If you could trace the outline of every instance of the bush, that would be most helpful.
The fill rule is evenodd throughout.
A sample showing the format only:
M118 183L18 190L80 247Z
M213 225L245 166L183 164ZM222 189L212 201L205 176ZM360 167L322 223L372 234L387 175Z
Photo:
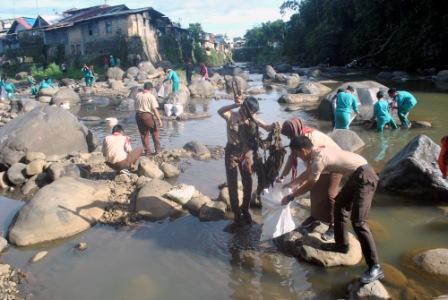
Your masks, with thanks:
M40 80L46 77L51 77L49 78L57 79L61 77L62 76L62 72L60 68L57 64L53 63L52 63L45 69L41 69L43 68L37 69L36 65L32 65L31 69L31 73L33 77L37 80Z

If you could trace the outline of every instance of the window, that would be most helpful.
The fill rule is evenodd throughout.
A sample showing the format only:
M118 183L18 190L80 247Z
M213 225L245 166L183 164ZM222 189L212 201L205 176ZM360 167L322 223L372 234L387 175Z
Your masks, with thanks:
M112 33L112 21L106 21L105 24L106 33Z
M88 25L88 35L91 36L93 35L93 30L92 25Z
M143 26L146 27L146 23L147 21L146 17L143 17Z

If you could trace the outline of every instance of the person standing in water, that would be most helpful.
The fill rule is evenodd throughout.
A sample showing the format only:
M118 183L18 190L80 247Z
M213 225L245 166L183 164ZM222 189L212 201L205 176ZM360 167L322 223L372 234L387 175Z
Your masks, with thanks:
M394 87L388 90L388 94L393 100L396 105L398 116L401 122L403 128L411 128L411 123L408 118L410 111L416 106L417 102L416 98L410 93L406 91L397 91Z
M369 269L361 276L361 282L366 284L385 277L381 268L374 239L367 222L369 212L379 179L373 169L363 157L351 152L333 148L321 148L315 147L310 139L304 136L300 136L293 139L290 144L291 150L295 155L303 160L307 168L299 177L286 185L294 191L282 199L282 204L286 205L296 197L304 194L310 190L319 179L323 172L336 172L348 176L348 179L336 198L335 211L335 243L325 243L321 245L321 250L343 253L348 253L349 245L347 225L348 219L351 214L352 225L361 245L362 252Z
M184 68L186 73L187 84L190 85L192 80L193 68L193 66L190 59L188 59L185 64Z
M163 82L171 81L172 83L172 92L176 92L179 91L180 87L180 80L178 75L173 69L169 68L165 69L165 74L166 72L167 76Z
M249 127L251 121L266 130L270 130L271 126L266 124L262 121L255 118L255 114L259 109L259 102L253 97L248 97L241 103L236 99L234 104L228 105L223 107L218 110L218 114L226 121L227 133L227 143L225 149L225 162L227 182L231 206L234 216L234 220L229 229L232 230L236 227L252 223L252 218L249 210L252 193L252 187L253 160L252 158L253 150L247 139L243 138L243 133L244 127ZM242 177L243 191L243 202L240 208L238 197L238 169Z
M311 209L311 215L301 225L302 229L310 228L316 221L320 221L329 224L328 230L322 234L322 239L327 241L334 239L334 215L335 199L339 191L339 185L342 178L342 174L335 172L328 172L321 175L318 180L310 191ZM287 137L290 141L299 136L306 136L318 147L322 147L340 149L339 145L334 142L332 138L316 129L305 127L299 118L293 118L284 122L282 126L281 133ZM280 182L291 172L292 181L297 178L297 157L291 152L287 160L278 182Z
M161 149L160 142L159 132L159 128L163 128L163 123L158 110L158 103L155 97L152 93L153 85L149 82L144 82L144 90L136 95L135 110L136 108L136 116L135 116L142 142L146 155L151 155L150 142L149 138L152 136L155 148L155 153L159 153Z
M374 117L372 118L375 118L377 123L377 131L379 132L383 132L385 126L388 125L393 129L397 129L398 127L390 114L389 105L388 101L385 98L384 92L380 91L378 92L377 92L376 96L378 100L374 105Z
M353 94L355 89L351 86L347 86L346 90L342 92L338 92L336 98L335 122L335 129L348 129L351 122L351 115L352 109L357 115L358 113L357 98Z

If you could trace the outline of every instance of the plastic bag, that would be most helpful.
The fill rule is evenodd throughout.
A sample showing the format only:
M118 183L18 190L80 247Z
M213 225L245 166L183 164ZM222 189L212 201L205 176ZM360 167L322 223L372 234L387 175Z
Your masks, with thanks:
M163 84L162 83L158 91L158 97L165 98L165 85Z
M291 193L291 189L282 189L282 184L275 184L271 189L265 189L261 195L263 224L262 228L262 232L260 240L263 241L275 238L292 231L296 228L296 226L291 215L290 204L282 205L281 201L283 197Z

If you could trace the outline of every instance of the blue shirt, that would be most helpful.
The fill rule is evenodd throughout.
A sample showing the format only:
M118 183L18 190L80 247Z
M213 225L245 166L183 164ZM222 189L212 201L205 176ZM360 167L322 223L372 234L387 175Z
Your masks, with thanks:
M406 91L398 91L396 97L395 95L395 100L397 104L397 107L400 108L404 106L415 106L417 103L417 101L415 97L410 93Z
M379 99L374 105L374 116L377 118L389 118L391 117L389 111L389 106L388 102L384 99Z
M337 94L336 107L336 112L340 112L351 113L352 108L355 113L358 113L357 101L356 97L352 94L348 92L341 92Z

